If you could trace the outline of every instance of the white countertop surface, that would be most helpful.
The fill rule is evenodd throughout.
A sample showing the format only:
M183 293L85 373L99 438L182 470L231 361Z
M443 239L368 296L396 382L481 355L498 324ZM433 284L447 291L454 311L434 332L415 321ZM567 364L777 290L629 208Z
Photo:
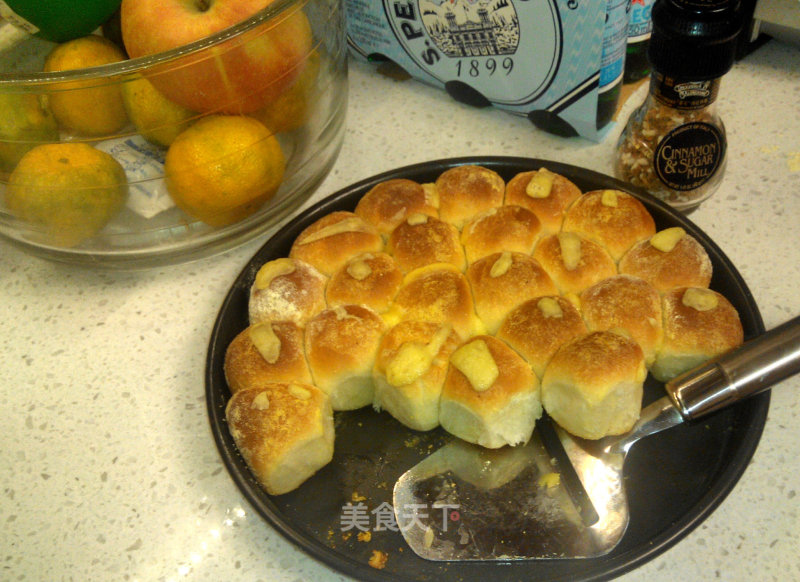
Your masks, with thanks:
M74 580L185 581L204 580L324 581L348 579L303 554L257 516L234 485L219 456L210 431L205 401L203 372L212 324L232 281L266 238L261 238L225 254L184 265L133 273L94 271L42 261L0 241L0 335L3 429L0 433L0 580ZM729 157L726 178L715 196L690 217L718 243L740 271L754 295L768 329L800 313L800 50L773 40L737 64L723 81L718 106L728 129ZM351 64L347 135L336 166L308 204L360 179L407 164L463 155L507 155L549 159L610 173L618 126L602 144L548 136L517 117L492 109L477 110L455 103L445 93L412 81L400 82L381 77L370 66ZM764 434L750 466L733 491L709 518L671 549L621 578L627 581L722 580L800 580L800 375L774 389ZM624 105L623 116L631 111L635 99Z

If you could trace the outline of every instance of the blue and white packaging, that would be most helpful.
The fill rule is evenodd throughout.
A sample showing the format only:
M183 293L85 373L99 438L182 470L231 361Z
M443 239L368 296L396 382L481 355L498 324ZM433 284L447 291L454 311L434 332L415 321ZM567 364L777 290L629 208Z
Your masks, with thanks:
M622 74L625 53L628 0L345 0L348 38L351 54L366 61L392 61L417 80L444 89L457 100L474 105L491 105L532 121L540 121L556 115L582 136L599 142L604 136L603 128L596 128L601 82L613 88Z

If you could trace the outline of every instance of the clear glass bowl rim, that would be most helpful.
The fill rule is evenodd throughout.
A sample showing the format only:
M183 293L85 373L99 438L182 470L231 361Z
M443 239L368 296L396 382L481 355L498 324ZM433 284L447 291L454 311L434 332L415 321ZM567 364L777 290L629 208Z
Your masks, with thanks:
M294 5L304 6L309 0L275 0L266 7L254 15L236 24L203 38L170 50L150 55L94 67L52 72L11 73L0 71L0 92L12 92L30 90L36 86L54 84L69 81L93 79L106 79L143 71L192 55L198 54L205 50L241 36L283 13L288 13Z

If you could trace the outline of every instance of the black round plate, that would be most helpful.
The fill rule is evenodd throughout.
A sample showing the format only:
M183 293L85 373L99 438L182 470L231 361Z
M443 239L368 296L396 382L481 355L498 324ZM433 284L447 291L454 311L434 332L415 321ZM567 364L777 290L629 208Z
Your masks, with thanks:
M306 226L334 210L353 210L359 198L380 181L403 177L423 183L434 181L444 170L458 165L479 164L497 171L507 181L519 172L545 167L571 179L582 190L623 189L639 197L653 215L658 229L679 225L704 245L715 267L711 287L723 293L739 311L747 339L765 332L753 298L740 274L712 240L682 215L642 191L607 176L581 168L545 160L501 157L479 157L440 160L405 167L361 181L328 197L286 225L258 251L234 283L221 308L210 341L206 372L206 397L211 426L221 456L237 486L259 514L285 536L315 558L344 573L363 581L476 580L511 581L596 580L614 578L665 551L709 516L736 484L754 453L766 419L770 399L767 392L729 408L697 424L685 424L642 441L633 448L625 464L631 522L619 546L607 556L589 559L562 559L479 562L436 562L419 559L406 545L400 532L381 517L380 508L392 503L392 487L399 476L451 438L440 429L421 434L406 428L385 414L366 409L335 414L336 439L334 460L293 492L279 496L269 496L260 487L235 447L225 420L225 406L230 396L223 372L224 351L235 336L247 326L248 292L258 268L271 259L287 256L293 241ZM342 509L349 503L365 505L367 520L358 523ZM389 555L384 569L374 569L367 564L374 549ZM653 399L664 387L648 379L645 398ZM362 528L370 531L371 539L357 537Z

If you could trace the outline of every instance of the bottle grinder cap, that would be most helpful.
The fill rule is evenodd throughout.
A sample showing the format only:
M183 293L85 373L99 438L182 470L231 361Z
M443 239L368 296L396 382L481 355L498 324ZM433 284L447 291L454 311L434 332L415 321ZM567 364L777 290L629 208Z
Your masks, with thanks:
M652 10L653 29L648 50L648 57L654 70L668 76L688 81L696 81L719 78L729 71L734 62L738 37L742 27L742 14L739 0L656 0Z

